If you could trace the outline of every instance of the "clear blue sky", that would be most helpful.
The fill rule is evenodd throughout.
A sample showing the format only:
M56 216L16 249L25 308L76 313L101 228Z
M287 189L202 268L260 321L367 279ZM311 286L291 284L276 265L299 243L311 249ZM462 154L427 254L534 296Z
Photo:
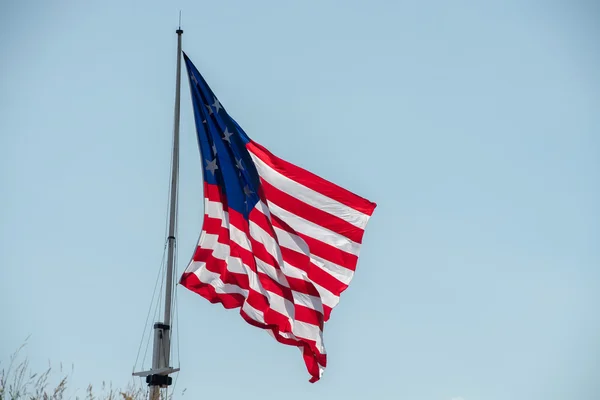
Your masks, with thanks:
M252 138L282 156L379 204L367 229L356 276L324 331L330 361L322 381L311 386L298 350L278 344L264 332L246 324L235 311L227 311L180 287L179 291L181 363L177 392L187 388L184 398L304 399L509 400L599 399L600 384L600 5L591 1L261 1L22 1L0 5L0 289L1 319L0 362L32 334L26 352L34 369L43 369L49 361L76 365L72 384L81 389L107 380L120 387L129 381L163 249L173 111L177 14L183 9L184 48L224 104ZM201 228L201 172L188 87L185 81L182 92L182 146L178 275L190 257Z

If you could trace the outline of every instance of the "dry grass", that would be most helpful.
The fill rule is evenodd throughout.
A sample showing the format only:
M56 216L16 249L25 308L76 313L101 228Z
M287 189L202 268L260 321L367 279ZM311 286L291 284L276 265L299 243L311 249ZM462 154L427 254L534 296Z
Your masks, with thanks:
M132 383L126 388L122 390L113 388L103 382L97 391L92 385L88 386L83 397L72 395L67 396L67 391L70 375L64 372L61 364L58 371L60 377L57 383L51 383L51 375L53 370L50 365L43 373L32 373L27 359L19 360L19 353L25 347L25 343L11 356L8 365L0 370L0 400L65 400L69 399L82 400L146 400L148 391L143 387L137 387ZM169 394L168 399L172 399L173 395Z

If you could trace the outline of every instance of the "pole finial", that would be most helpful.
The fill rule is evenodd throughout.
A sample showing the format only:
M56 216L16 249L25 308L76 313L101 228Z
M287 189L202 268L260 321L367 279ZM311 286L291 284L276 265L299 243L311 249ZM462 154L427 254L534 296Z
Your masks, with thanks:
M178 28L176 32L179 36L180 35L184 32L183 31L181 28L181 9L179 12L179 21Z

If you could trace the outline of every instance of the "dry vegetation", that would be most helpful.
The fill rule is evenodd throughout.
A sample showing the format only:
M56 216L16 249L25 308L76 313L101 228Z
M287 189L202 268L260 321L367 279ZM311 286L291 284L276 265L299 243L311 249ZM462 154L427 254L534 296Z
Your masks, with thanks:
M19 358L19 354L25 345L23 345L11 356L7 366L0 362L0 400L65 400L69 399L82 400L142 400L147 398L147 390L143 387L137 387L132 383L125 389L113 389L112 385L108 385L103 382L98 389L89 385L82 395L70 394L68 387L70 375L65 373L61 364L57 371L59 376L58 383L53 383L53 369L50 365L45 371L38 373L31 371L28 360ZM173 397L169 395L169 400Z

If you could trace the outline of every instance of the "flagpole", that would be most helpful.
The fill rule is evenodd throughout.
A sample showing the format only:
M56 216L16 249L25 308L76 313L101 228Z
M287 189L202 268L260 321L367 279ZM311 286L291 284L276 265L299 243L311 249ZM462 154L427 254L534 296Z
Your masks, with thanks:
M181 72L181 55L182 51L181 46L183 30L179 28L176 32L178 36L177 57L176 90L174 117L174 129L171 184L170 201L169 224L167 272L167 281L165 299L164 323L170 326L171 318L172 297L173 281L173 273L175 258L175 245L176 240L175 235L177 212L178 177L179 161L179 136L180 114L180 94ZM169 359L167 354L167 364Z
M167 243L167 263L164 318L162 322L155 322L154 327L154 339L152 363L152 370L134 373L133 376L145 376L150 389L149 400L160 400L160 389L170 386L172 382L170 374L179 371L179 368L173 368L169 365L170 361L172 304L173 300L173 279L175 263L177 208L179 157L180 96L181 77L182 39L183 31L180 26L176 31L177 37L177 55L176 88L174 114L174 120L171 177L170 184L169 221Z

